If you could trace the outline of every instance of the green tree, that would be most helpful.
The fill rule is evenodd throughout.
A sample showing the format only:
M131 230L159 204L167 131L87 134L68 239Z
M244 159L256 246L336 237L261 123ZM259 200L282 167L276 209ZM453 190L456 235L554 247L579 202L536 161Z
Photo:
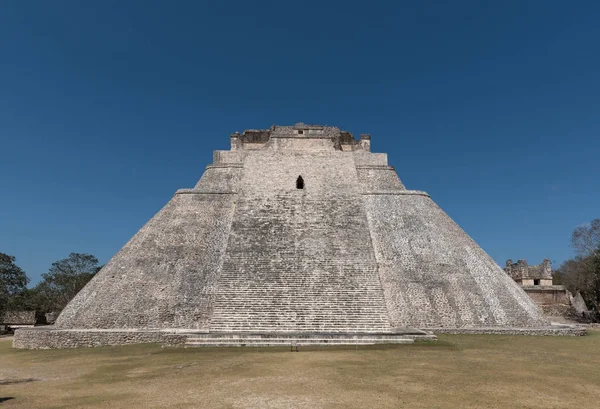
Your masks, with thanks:
M15 298L26 291L26 286L29 280L23 270L15 264L16 258L4 253L0 253L0 314L9 309L14 309Z
M597 317L600 317L600 219L596 219L587 225L577 227L573 232L572 237L572 245L575 250L577 255L573 258L566 261L560 266L560 269L565 286L572 292L580 292L588 307L595 312Z
M590 273L590 282L586 292L585 301L590 303L593 309L596 313L598 318L600 318L600 247L598 247L594 253L590 257L589 263Z
M558 270L554 270L552 273L552 284L555 285L564 285L564 274L559 268Z
M56 311L62 310L73 297L84 287L100 268L98 265L98 259L94 256L89 254L71 253L68 257L53 263L48 272L42 275L43 280L34 288L34 295L38 310L45 312Z

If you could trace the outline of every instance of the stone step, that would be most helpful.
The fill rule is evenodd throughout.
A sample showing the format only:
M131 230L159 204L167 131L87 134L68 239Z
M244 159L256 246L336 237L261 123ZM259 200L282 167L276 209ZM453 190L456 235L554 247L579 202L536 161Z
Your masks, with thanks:
M268 320L260 316L253 316L246 319L239 317L226 318L226 317L219 316L212 318L211 323L213 325L225 326L242 325L247 322L254 322L254 325L260 326L279 327L306 327L306 328L331 326L336 327L346 327L349 325L359 328L362 324L369 327L378 327L383 326L388 323L382 318L375 321L366 319L322 320L301 320L297 321L289 320L284 320L278 321Z
M226 341L222 339L217 340L205 340L197 342L186 342L185 347L240 347L244 346L251 347L265 346L263 347L280 346L314 346L337 345L364 345L387 344L411 344L415 341L411 339L393 340L386 340L384 341L375 339L355 340L351 339L343 340L313 340L295 343L288 340L275 341L273 340L236 340Z
M350 319L340 320L285 320L276 321L272 320L267 320L259 316L255 317L249 317L248 319L238 318L226 318L218 317L219 321L224 324L231 323L241 323L259 318L261 323L271 326L307 326L324 326L328 325L343 326L353 323L360 325L360 323L371 326L375 323L371 321L365 320L354 320ZM214 324L214 321L209 321Z
M259 315L265 319L272 319L277 321L294 319L303 320L328 319L333 319L337 320L342 319L366 318L370 317L380 319L387 316L387 314L378 314L378 310L370 311L366 311L362 313L356 312L347 312L342 310L325 314L318 310L300 309L293 308L289 309L279 308L278 311L256 309L248 310L253 307L248 306L240 309L231 308L224 309L214 316L226 318L227 317L254 318Z
M315 346L338 345L363 345L386 344L409 344L414 343L414 338L426 337L426 334L407 335L397 334L370 334L366 333L356 334L349 333L311 334L287 334L285 333L243 334L239 333L195 334L188 335L185 344L186 347L210 347L271 346Z
M383 311L376 308L358 308L354 307L350 308L339 308L332 309L332 307L326 305L313 307L307 306L288 304L280 304L272 303L266 306L249 303L249 304L232 305L230 304L218 306L222 309L224 315L228 312L251 314L258 312L264 313L267 312L277 316L283 316L283 311L288 315L295 312L307 314L305 313L310 313L315 316L324 316L322 317L333 316L338 317L346 315L359 315L372 314Z
M375 325L371 322L365 321L361 322L351 321L351 320L344 322L331 321L311 322L290 322L286 321L276 322L271 322L263 320L233 320L223 321L219 320L219 326L226 327L232 327L236 325L240 325L245 327L250 325L251 321L258 327L289 328L320 328L324 327L340 328L362 328L385 327L382 325ZM212 322L213 325L217 323Z
M318 317L308 318L297 317L293 318L283 317L279 319L274 319L264 315L256 314L257 315L243 316L229 316L219 315L208 322L214 322L214 320L218 318L219 322L243 322L252 319L260 318L261 321L267 323L281 325L287 323L291 325L310 325L322 323L323 325L337 322L339 325L343 325L347 322L360 322L373 323L368 319L370 318L371 320L375 318L379 321L384 320L385 317L370 317L345 316L337 318L336 317L326 318L316 318Z
M209 320L211 331L248 330L285 331L384 331L389 328L389 320L376 262L367 228L368 222L362 208L362 197L353 196L336 204L335 209L324 209L320 200L312 201L292 196L269 202L267 211L264 202L243 196L237 204L235 219L212 303L212 314ZM276 221L265 234L264 224L266 220ZM301 216L295 212L298 207L302 208Z
M303 331L308 333L313 332L324 332L328 331L342 333L353 331L370 332L376 333L388 331L390 328L366 327L343 327L341 326L333 328L330 326L316 327L318 326L310 327L300 327L266 326L259 326L252 324L254 325L215 326L214 330L221 332L238 332L242 331L251 332L257 331L270 332L278 331L287 332L298 332Z
M298 295L305 294L356 294L373 295L377 294L378 288L364 286L359 288L336 289L332 288L328 289L308 288L304 285L300 284L296 285L291 285L286 287L280 286L275 286L268 284L254 284L251 286L244 286L243 284L235 285L235 283L231 283L231 285L226 286L222 285L216 292L220 292L224 294L233 293L246 293L259 292L257 293L274 292L289 293Z
M214 319L217 319L224 324L230 322L244 322L250 320L260 319L261 322L276 325L283 325L287 324L296 326L299 325L326 325L338 323L337 325L344 325L348 323L354 322L358 323L363 322L369 324L373 324L373 317L349 317L345 316L337 319L332 318L328 319L309 318L303 319L298 317L294 319L290 318L272 319L256 314L258 315L233 317L234 316L223 316L221 315L213 318L210 322L215 323ZM385 321L383 317L377 317L377 321ZM370 320L366 318L372 318Z
M278 327L274 326L270 327L264 326L258 326L253 324L251 325L239 325L227 327L228 326L214 326L214 330L224 333L229 332L235 333L240 331L253 332L257 331L268 332L280 331L285 332L298 332L303 331L307 333L316 332L324 332L328 331L342 333L346 333L354 331L369 332L375 333L386 332L390 328L380 327L334 327L336 328L328 327Z
M215 292L224 296L237 294L241 294L258 297L263 294L277 294L285 296L286 295L298 297L305 296L305 297L312 296L344 295L353 296L359 295L367 298L371 297L384 298L378 296L376 289L363 288L357 289L335 290L314 290L314 291L303 288L295 292L293 287L277 289L271 288L268 286L259 286L252 288L243 288L231 286L232 287L222 287Z
M288 298L307 299L317 297L328 297L335 296L336 298L341 296L350 299L360 296L361 298L378 300L384 298L377 296L375 292L370 294L364 290L358 291L319 292L302 292L298 293L287 290L283 291L254 290L242 291L238 290L225 291L221 290L214 293L226 298L234 298L237 296L242 295L249 298L260 299L265 295L271 296L273 295L284 298Z
M237 315L238 316L218 314L212 317L209 322L213 322L217 319L224 322L231 321L246 321L250 319L255 319L260 318L262 322L275 323L279 324L286 323L294 324L295 325L305 323L305 324L338 322L342 324L345 322L358 322L362 321L367 322L374 322L371 320L382 321L387 321L385 316L354 316L350 315L325 317L305 317L297 315L294 317L288 317L280 315L273 317L265 314Z

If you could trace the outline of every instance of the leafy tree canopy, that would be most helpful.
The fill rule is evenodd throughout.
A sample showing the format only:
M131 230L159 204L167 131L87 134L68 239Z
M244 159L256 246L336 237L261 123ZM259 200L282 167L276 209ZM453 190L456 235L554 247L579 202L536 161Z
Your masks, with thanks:
M5 310L11 307L11 303L14 297L26 291L26 286L29 281L24 271L15 264L16 258L12 256L0 252L0 315Z
M38 310L48 312L62 310L71 299L81 290L100 268L98 265L98 259L94 256L89 254L75 253L71 253L67 258L54 262L47 273L42 275L43 280L32 290L34 299Z
M46 312L59 312L81 290L100 268L97 258L91 254L72 253L66 258L53 263L47 273L42 275L42 281L32 289L27 289L26 286L29 281L24 271L15 264L15 257L0 253L0 314L8 310L34 310L42 314Z

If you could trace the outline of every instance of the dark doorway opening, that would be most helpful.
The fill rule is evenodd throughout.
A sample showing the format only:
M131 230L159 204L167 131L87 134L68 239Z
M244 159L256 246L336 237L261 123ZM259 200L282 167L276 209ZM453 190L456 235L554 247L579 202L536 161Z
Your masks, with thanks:
M304 181L301 175L297 179L296 184L296 188L299 189L304 189Z
M534 285L540 285L540 279L534 279Z

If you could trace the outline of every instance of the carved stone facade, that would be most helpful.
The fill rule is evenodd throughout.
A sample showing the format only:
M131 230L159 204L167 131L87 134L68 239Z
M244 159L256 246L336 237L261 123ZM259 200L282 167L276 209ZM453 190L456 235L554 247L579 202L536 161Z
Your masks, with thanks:
M527 261L523 260L518 260L517 263L513 263L510 259L506 261L505 271L519 284L523 286L552 286L552 269L550 260L544 259L542 263L538 265L528 265Z
M214 159L193 189L181 189L103 268L69 304L56 321L55 328L65 331L167 330L215 334L384 334L407 333L400 328L490 329L541 328L550 325L529 296L423 191L407 190L383 153L371 153L371 135L361 135L359 140L340 128L300 124L292 126L276 126L263 130L249 130L231 135L231 150L214 152ZM18 345L40 345L31 340ZM27 337L35 338L35 331L29 331Z
M542 263L538 265L528 265L527 261L523 260L519 260L515 264L510 259L506 261L505 271L508 275L521 285L523 289L542 309L546 313L550 315L568 315L572 302L572 296L563 285L553 285L552 280L552 268L550 260L544 259Z
M28 326L32 326L36 324L36 311L6 311L2 314L0 314L0 324L17 326L21 325Z
M36 315L35 311L6 311L0 315L0 333L1 333L19 328L33 327L36 323Z

